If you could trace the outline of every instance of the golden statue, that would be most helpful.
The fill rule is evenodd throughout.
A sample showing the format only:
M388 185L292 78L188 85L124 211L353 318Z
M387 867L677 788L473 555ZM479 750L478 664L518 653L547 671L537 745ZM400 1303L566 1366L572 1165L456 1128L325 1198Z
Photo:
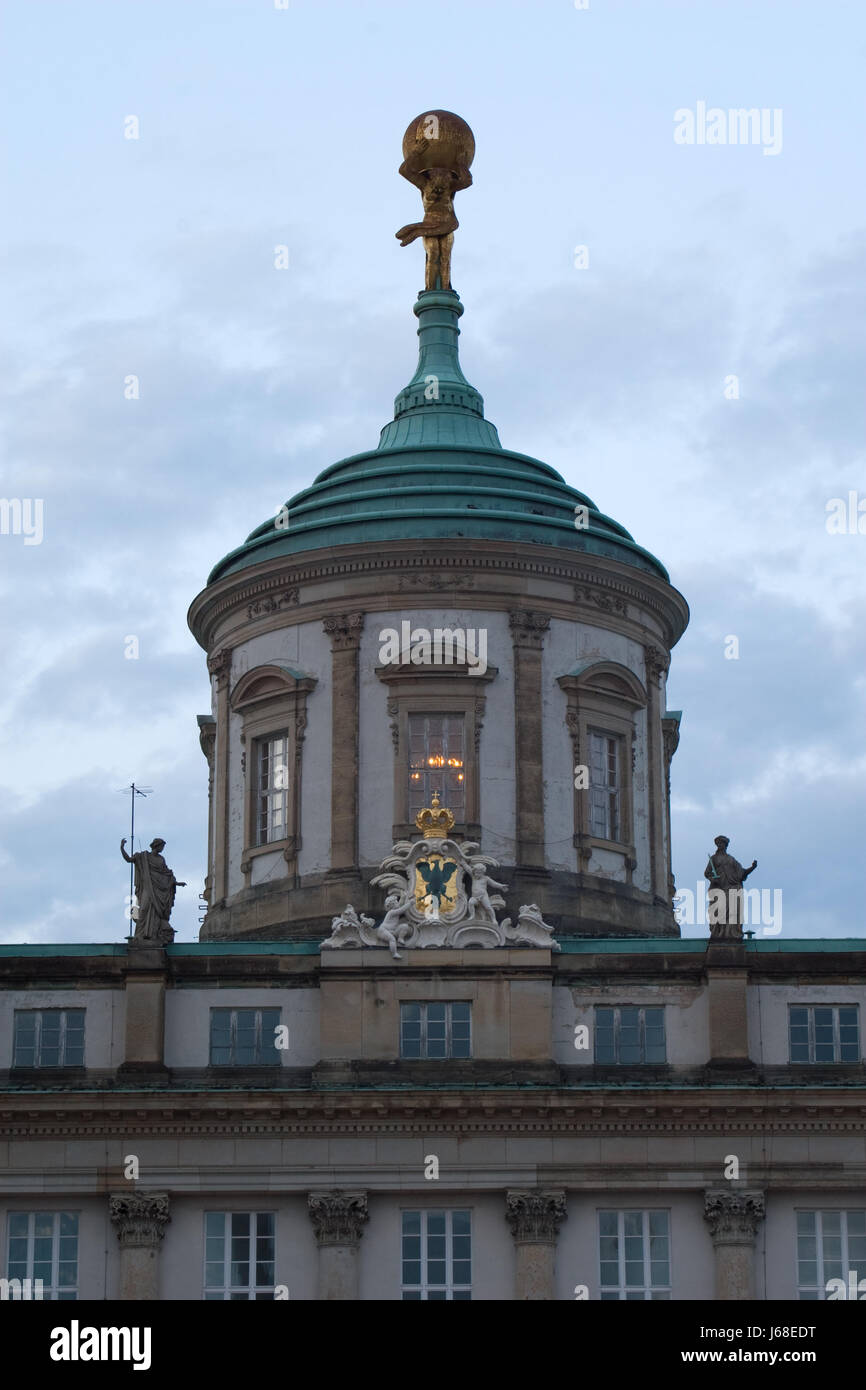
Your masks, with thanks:
M474 136L466 122L452 112L437 110L422 115L411 122L403 138L403 160L399 173L421 190L425 216L423 222L405 225L395 234L403 247L422 236L426 255L425 290L451 290L450 265L453 234L459 225L453 209L453 194L473 183L470 168L475 152Z

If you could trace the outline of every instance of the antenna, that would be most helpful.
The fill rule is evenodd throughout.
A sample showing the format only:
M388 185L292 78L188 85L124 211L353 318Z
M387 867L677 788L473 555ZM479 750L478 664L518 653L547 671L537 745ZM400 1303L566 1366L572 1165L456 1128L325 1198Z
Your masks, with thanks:
M149 787L140 787L133 782L127 787L117 790L124 793L129 792L131 801L130 855L134 856L135 851L134 840L135 796L147 797L154 790ZM134 864L130 864L130 884L128 921L132 923L132 907L134 896Z

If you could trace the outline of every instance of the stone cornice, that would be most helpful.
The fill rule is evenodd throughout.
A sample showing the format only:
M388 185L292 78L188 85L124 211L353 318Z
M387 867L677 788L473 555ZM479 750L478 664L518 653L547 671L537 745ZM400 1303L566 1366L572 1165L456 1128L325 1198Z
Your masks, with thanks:
M111 1194L109 1200L109 1214L122 1247L158 1247L164 1236L165 1227L171 1218L169 1212L169 1195L165 1192L146 1192L134 1190L127 1193Z
M644 1092L536 1087L532 1089L504 1087L482 1093L451 1091L273 1091L89 1093L7 1093L0 1096L0 1138L56 1138L132 1136L216 1137L283 1135L289 1122L294 1135L428 1134L430 1129L461 1135L642 1136L842 1134L866 1136L866 1089L766 1090L750 1087Z
M224 644L230 632L233 645L252 635L292 621L317 621L336 606L345 606L347 593L370 612L393 606L390 590L399 595L398 606L439 605L451 595L465 607L467 588L479 608L510 610L514 598L484 586L484 575L518 577L522 593L526 577L534 577L547 586L544 603L554 617L573 618L583 613L587 620L638 638L647 625L630 617L629 606L634 605L637 620L643 611L657 622L660 640L672 646L682 634L688 620L688 608L682 596L662 579L606 557L564 552L554 547L476 540L467 552L448 541L430 542L385 542L379 547L348 546L272 559L224 578L201 592L190 607L188 621L197 640L207 651L213 647L218 629ZM350 589L342 588L342 598L315 601L309 586L332 579L359 581ZM294 590L300 592L301 606L292 605L288 614L257 607ZM569 590L558 598L549 587L558 582ZM249 608L255 609L254 625L250 628Z

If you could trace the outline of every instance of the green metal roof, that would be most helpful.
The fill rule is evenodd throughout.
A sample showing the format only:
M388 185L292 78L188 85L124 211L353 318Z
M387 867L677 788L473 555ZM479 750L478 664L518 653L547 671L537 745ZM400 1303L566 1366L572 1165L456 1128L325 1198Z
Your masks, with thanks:
M343 460L323 470L312 486L294 495L277 516L268 518L211 571L209 583L267 559L358 542L412 539L501 539L547 545L616 559L668 581L667 571L651 553L637 545L623 526L603 514L585 494L569 486L555 469L532 457L503 449L495 426L484 418L482 397L463 375L458 358L458 320L464 309L455 291L423 291L413 309L419 321L420 356L414 377L396 398L394 419L382 429L378 448ZM586 528L575 527L577 504L587 508Z
M704 952L710 940L706 937L682 938L575 938L563 936L560 943L562 954L664 954ZM177 942L165 948L169 956L317 955L321 947L318 941L259 941L250 942ZM16 957L120 956L127 954L127 945L115 943L42 943L38 944L0 944L0 957ZM866 952L866 938L792 938L785 940L748 940L744 943L747 952L768 952Z

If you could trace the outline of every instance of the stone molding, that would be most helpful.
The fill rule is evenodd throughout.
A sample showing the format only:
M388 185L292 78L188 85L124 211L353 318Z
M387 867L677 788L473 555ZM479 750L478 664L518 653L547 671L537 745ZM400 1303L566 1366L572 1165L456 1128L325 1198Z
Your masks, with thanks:
M169 1195L165 1192L148 1192L133 1191L122 1194L111 1194L109 1200L109 1214L116 1231L121 1247L159 1247L165 1233L165 1227L171 1219L169 1211Z
M561 1190L511 1190L506 1193L506 1219L510 1225L515 1243L523 1242L552 1244L556 1242L560 1225L567 1216L565 1192Z
M308 1197L308 1208L317 1243L320 1247L325 1245L352 1246L360 1242L364 1225L369 1219L366 1192L309 1192Z
M753 1244L759 1223L766 1217L763 1192L732 1189L707 1190L705 1198L704 1220L708 1223L714 1246Z
M247 618L251 620L260 617L267 616L298 604L299 600L299 591L297 587L292 587L276 594L269 594L249 604L247 608Z
M394 607L393 594L404 600L409 586L420 595L427 589L432 594L471 587L479 593L486 575L559 582L571 585L571 598L550 596L550 614L573 619L575 602L589 612L593 606L607 615L609 625L633 635L635 625L619 603L632 602L638 614L651 613L659 620L670 646L680 637L689 617L683 597L660 577L598 556L591 567L580 554L570 556L555 548L510 546L505 551L500 542L476 541L471 554L452 551L418 553L417 545L390 543L378 550L362 545L341 547L326 559L275 557L269 564L225 576L198 594L190 609L190 626L202 646L212 646L227 617L231 621L232 641L240 640L237 624L248 606L266 596L285 591L287 584L302 586L337 579L343 584L354 579L375 578L375 593L364 593L364 601L374 609ZM305 603L293 611L317 617L327 600L317 601L304 587ZM505 595L491 592L483 606L506 611L512 606ZM258 628L280 619L281 614L258 617ZM598 591L603 601L583 599L582 593Z

